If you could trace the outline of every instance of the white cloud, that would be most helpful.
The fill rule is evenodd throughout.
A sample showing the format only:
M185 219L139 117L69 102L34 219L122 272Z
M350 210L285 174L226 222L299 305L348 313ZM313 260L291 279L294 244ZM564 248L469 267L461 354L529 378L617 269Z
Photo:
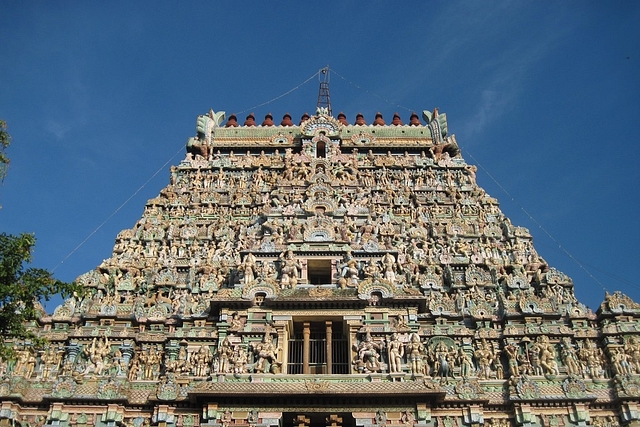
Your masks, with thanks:
M63 124L59 122L52 119L48 119L45 124L45 131L51 135L52 135L59 141L63 140L71 128L68 124Z

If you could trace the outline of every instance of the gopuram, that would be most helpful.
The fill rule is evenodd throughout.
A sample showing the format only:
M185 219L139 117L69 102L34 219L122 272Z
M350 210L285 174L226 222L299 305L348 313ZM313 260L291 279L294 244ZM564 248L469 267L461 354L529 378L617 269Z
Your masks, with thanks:
M77 279L87 290L29 326L50 344L38 349L29 342L15 342L16 359L0 363L0 426L325 427L611 427L640 425L640 305L621 293L608 294L596 314L575 299L572 279L547 264L534 248L529 230L512 224L501 212L498 202L476 184L476 167L464 162L454 136L448 133L446 116L435 111L412 114L405 125L397 113L387 125L381 113L369 125L361 114L351 124L342 112L335 118L322 107L312 117L305 114L297 125L287 113L278 126L268 114L260 125L252 114L239 126L237 116L212 111L197 118L196 135L188 140L185 159L171 168L169 184L147 203L139 221L118 234L111 257Z

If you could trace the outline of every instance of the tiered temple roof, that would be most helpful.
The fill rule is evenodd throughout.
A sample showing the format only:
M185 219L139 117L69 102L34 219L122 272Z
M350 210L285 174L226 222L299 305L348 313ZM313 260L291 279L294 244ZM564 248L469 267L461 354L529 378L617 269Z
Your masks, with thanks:
M575 299L572 279L546 263L534 247L529 230L512 224L501 211L497 201L476 184L476 167L464 162L454 136L448 134L446 115L436 111L412 115L405 125L397 113L388 125L380 113L368 126L360 116L351 125L341 112L336 119L321 109L295 126L289 114L276 126L270 113L259 126L254 117L240 127L237 117L211 111L197 118L196 135L188 140L185 159L171 168L170 183L146 204L142 218L118 234L111 257L77 279L87 290L29 326L51 343L45 348L35 348L28 342L16 342L17 359L0 364L0 425L117 426L376 426L431 427L637 425L640 419L640 305L620 293L608 295L596 314Z

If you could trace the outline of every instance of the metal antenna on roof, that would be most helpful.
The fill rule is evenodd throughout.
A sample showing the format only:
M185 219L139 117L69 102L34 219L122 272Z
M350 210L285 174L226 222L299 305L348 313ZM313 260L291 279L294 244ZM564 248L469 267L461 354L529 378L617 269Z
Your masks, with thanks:
M318 73L320 83L319 90L317 106L318 109L326 109L327 114L332 117L332 111L330 98L329 85L330 78L329 71L329 66L326 67L321 69Z

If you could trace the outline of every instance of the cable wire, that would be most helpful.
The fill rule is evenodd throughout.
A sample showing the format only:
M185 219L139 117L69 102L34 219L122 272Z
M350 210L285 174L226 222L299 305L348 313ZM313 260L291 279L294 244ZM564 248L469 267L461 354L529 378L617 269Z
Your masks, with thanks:
M270 100L249 108L248 108L234 114L242 114L248 111L250 111L263 106L271 103L293 92L301 87L307 83L315 77L318 76L322 69L320 69L307 79L293 88L278 96Z
M556 244L561 251L571 259L593 280L606 292L610 292L587 268L551 235L521 204L497 181L471 153L465 149L465 152L489 177L510 199L514 203L527 215L530 220Z
M79 249L96 233L114 216L134 197L156 176L185 148L181 146L179 150L174 154L145 182L128 198L110 215L99 225L79 244L57 265L50 271L54 272L61 265Z
M51 271L53 272L77 251L113 217L154 178L185 148L181 146L179 150L174 154L144 183L111 214L99 225L58 264ZM320 74L323 69L320 69L304 81L298 85L282 94L270 100L263 103L236 113L241 114L247 111L266 105L279 99L293 92L301 87ZM213 131L212 138L215 138L215 128L218 126L214 126Z
M370 91L351 81L347 79L335 71L334 69L330 68L329 71L335 74L342 79L351 85L365 92L378 98L384 102L407 111L410 112L417 111L414 109L409 108L393 102L375 93Z

